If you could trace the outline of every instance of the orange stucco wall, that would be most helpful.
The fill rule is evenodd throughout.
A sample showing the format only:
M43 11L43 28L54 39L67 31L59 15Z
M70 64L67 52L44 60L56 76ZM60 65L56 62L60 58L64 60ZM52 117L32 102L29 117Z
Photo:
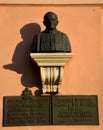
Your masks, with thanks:
M0 71L0 116L1 114L0 121L0 130L38 130L56 130L54 129L63 130L61 129L68 130L73 130L77 129L82 130L103 130L103 109L102 111L103 105L102 101L103 97L103 88L102 90L103 84L103 9L99 5L97 6L73 5L31 5L25 5L18 6L14 5L8 6L2 5L0 8L0 18L1 16L0 25L0 66L1 64ZM38 89L40 81L37 68L33 68L29 58L29 51L32 41L34 35L45 28L42 23L43 20L42 17L48 11L52 11L56 12L59 18L59 22L58 29L66 33L69 37L74 55L70 62L67 63L64 68L64 73L62 82L61 87L61 94L74 95L94 95L98 95L99 107L99 114L100 126L41 126L35 127L37 126L17 127L2 127L2 124L3 96L7 96L20 95L23 90L25 86L30 86L32 91L33 92Z

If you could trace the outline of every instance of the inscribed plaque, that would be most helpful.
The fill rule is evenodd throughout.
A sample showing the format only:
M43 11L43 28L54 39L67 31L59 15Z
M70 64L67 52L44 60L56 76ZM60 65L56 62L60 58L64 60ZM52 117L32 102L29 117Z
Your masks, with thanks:
M46 125L50 124L50 111L49 107L50 109L49 103L50 103L49 99L51 99L47 96L33 96L30 98L24 99L20 96L11 96L13 97L9 96L11 97L4 97L4 113L3 122L3 126L20 126L37 125Z
M99 124L98 117L97 96L94 95L90 96L86 96L82 95L84 96L54 96L52 100L53 100L53 124L58 125L58 124L63 125L67 124L68 125L97 125Z
M71 96L66 95L62 96L31 96L27 98L23 98L22 96L16 96L4 97L4 106L3 111L4 109L3 118L3 126L22 126L41 125L97 125L99 124L98 113L98 105L97 96L95 95L83 95L77 96L75 95Z

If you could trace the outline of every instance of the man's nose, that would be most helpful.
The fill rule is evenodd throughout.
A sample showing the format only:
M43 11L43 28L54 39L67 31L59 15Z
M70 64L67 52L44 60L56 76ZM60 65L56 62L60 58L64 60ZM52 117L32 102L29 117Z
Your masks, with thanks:
M50 19L49 21L50 25L52 22Z
M49 23L52 23L54 21L51 19L50 18Z

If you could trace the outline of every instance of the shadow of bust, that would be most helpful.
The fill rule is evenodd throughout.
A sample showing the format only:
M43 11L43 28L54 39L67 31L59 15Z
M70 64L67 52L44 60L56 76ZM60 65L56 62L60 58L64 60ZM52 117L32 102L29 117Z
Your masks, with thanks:
M12 63L10 64L4 65L3 68L5 69L9 69L9 70L17 72L18 74L22 74L21 77L21 82L24 87L35 87L35 86L39 88L41 91L41 85L40 70L39 66L35 63L32 62L30 57L30 53L32 41L34 36L38 34L40 31L41 30L39 25L36 23L31 23L24 25L20 30L21 37L23 40L19 43L17 45L14 52L12 59Z

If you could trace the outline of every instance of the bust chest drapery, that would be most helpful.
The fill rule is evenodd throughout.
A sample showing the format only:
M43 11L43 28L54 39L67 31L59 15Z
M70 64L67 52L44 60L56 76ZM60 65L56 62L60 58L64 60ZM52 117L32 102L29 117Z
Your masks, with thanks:
M51 31L46 31L46 30L40 33L36 36L34 38L32 46L31 52L71 52L71 49L69 40L67 36L65 36L67 35L57 30L54 30L50 32Z

